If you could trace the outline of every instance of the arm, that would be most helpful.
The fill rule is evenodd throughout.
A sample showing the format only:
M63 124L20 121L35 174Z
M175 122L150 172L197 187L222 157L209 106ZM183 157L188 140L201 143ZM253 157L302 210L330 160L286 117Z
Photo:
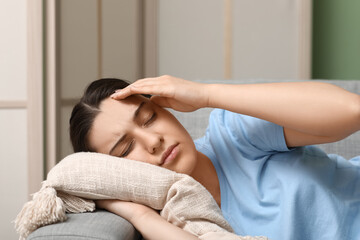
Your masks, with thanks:
M209 86L209 93L214 97L209 98L209 105L218 108L224 108L228 110L260 118L275 123L284 127L285 138L288 146L299 146L337 141L344 138L360 129L360 96L333 85L325 83L312 82L277 83L238 85L234 86L228 85L215 85ZM216 92L218 90L218 94L211 94ZM227 99L232 99L232 101L226 100Z
M157 95L151 99L162 107L169 107L181 111L193 111L202 107L215 107L263 119L275 123L284 127L285 138L288 146L299 146L337 141L344 138L360 129L360 96L349 92L343 89L331 84L310 81L306 82L251 84L232 85L222 84L201 84L167 76L139 80L113 96L119 100L132 94L143 93Z
M197 237L187 232L168 222L163 218L154 210L146 206L139 204L131 202L126 202L118 200L100 200L96 202L97 207L105 209L118 215L124 218L133 224L136 229L140 232L145 239L166 240L171 239L175 240L177 239L181 240L188 239L198 239Z

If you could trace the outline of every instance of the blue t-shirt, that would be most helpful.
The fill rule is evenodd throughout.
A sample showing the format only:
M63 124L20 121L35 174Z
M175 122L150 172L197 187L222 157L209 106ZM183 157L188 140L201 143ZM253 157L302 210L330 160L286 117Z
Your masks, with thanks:
M273 240L289 239L314 240L326 239L333 240L360 240L360 156L349 160L336 155L328 155L318 148L311 146L288 149L286 145L282 127L260 119L234 113L224 110L216 109L211 113L207 130L205 136L195 141L196 148L210 159L215 167L219 180L221 192L221 209L225 217L238 235L266 236Z

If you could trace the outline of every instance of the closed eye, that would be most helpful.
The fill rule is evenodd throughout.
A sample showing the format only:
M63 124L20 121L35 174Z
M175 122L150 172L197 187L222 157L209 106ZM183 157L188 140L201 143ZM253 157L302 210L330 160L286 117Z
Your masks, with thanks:
M148 126L149 125L156 119L157 115L155 112L154 112L150 118L144 123L144 126Z
M133 139L128 146L125 152L118 157L126 157L131 151L134 145L135 141Z

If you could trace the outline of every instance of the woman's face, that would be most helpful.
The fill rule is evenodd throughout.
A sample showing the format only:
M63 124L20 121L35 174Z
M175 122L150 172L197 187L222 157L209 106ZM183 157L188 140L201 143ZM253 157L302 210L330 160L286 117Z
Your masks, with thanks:
M173 115L166 110L153 103L148 99L138 95L134 95L122 100L116 100L109 98L103 100L100 106L101 111L96 117L89 133L89 141L92 149L98 152L144 162L159 166L181 173L191 174L196 164L196 159L197 153L193 142L189 134Z

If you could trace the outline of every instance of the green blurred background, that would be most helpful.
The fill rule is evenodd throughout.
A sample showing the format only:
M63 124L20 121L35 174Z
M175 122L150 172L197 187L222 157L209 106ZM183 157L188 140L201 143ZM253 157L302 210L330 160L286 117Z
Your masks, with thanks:
M312 78L317 79L360 79L360 0L313 0L313 45L312 68Z

